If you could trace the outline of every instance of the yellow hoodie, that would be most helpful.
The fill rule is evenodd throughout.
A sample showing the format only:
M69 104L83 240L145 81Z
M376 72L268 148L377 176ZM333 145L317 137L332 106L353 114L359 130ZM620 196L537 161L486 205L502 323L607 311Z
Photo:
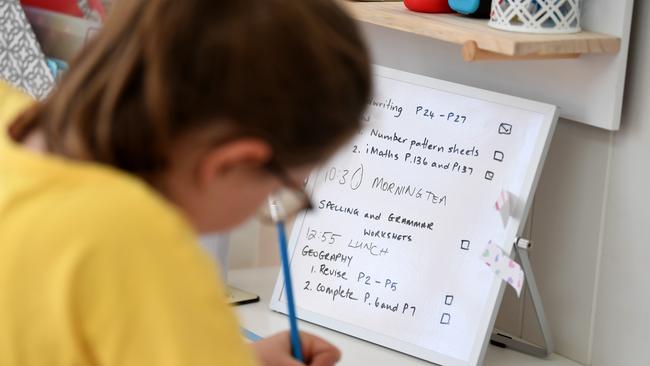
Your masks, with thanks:
M149 366L253 365L254 361L251 352L243 341L231 309L224 301L223 289L218 282L216 269L195 243L195 234L177 211L145 183L135 177L99 164L77 162L27 151L10 141L7 135L7 124L34 101L0 82L0 366L62 365L127 365Z

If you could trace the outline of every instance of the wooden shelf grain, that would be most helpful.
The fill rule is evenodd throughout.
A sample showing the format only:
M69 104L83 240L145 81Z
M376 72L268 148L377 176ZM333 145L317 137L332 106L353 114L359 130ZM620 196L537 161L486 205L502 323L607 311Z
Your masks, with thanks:
M572 58L585 54L616 53L620 50L621 39L610 35L587 31L571 34L532 34L502 31L489 27L485 19L474 19L452 14L428 14L412 12L405 8L402 2L357 2L338 0L351 15L359 21L456 44L463 46L463 55L467 61L487 59L535 59Z

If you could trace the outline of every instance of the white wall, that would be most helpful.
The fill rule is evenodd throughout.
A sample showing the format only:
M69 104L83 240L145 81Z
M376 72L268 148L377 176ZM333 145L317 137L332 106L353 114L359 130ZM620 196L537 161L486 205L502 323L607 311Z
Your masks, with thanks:
M650 2L637 0L633 25L632 42L622 130L614 136L611 154L607 195L604 199L605 203L602 244L600 248L600 257L595 311L592 359L594 365L650 365L650 254L650 50Z
M559 123L540 182L527 230L536 245L531 255L532 261L556 343L557 352L580 363L597 366L622 365L650 365L650 264L650 203L650 71L650 2L636 1L628 77L621 132L613 133L569 121ZM376 63L426 75L437 76L428 56L434 46L429 40L367 25L365 29L372 45ZM273 233L250 223L245 229L235 234L232 261L235 267L263 265L277 263ZM529 302L516 299L508 290L497 323L500 328L533 341L540 341ZM460 59L458 47L435 43L436 52L454 53L450 57Z

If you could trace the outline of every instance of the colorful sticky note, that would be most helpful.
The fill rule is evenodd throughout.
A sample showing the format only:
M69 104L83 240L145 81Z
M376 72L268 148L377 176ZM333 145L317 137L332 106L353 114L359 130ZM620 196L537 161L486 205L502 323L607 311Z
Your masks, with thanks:
M498 198L495 204L495 208L499 213L504 227L506 227L510 217L512 213L511 196L508 191L502 190L500 193Z
M490 267L494 274L516 290L517 296L520 296L524 281L524 273L520 265L510 258L497 244L490 240L479 258L489 267Z

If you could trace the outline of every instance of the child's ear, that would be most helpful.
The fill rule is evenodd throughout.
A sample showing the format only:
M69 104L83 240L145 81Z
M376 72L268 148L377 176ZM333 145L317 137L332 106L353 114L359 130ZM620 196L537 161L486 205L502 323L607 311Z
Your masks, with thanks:
M202 185L211 183L214 179L222 179L228 177L231 173L236 172L244 168L258 168L264 166L271 159L272 151L271 146L266 142L262 140L253 138L243 138L220 145L210 149L200 158L198 169L198 173L199 183Z

